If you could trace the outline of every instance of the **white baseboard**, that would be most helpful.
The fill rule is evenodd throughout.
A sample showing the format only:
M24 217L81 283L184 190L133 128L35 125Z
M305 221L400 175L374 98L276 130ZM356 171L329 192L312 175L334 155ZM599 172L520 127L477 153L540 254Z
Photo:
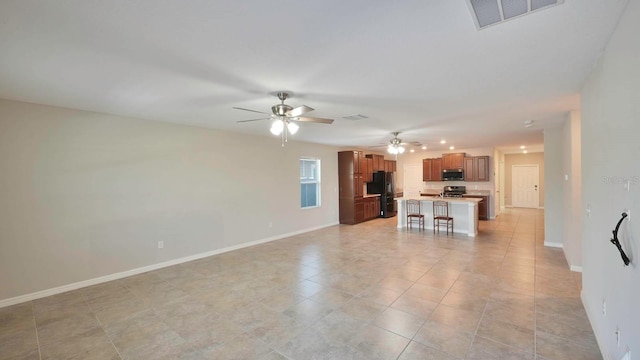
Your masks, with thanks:
M563 248L563 243L547 242L546 240L544 243L544 246L549 247L559 248Z
M570 270L574 272L578 272L582 273L582 268L581 266L571 265L570 268Z
M580 296L584 307L590 324L596 338L597 343L601 354L602 355L604 360L613 360L603 351L602 342L602 338L595 327L593 325L594 323L592 315L590 312L591 307L589 307L584 294L584 290L583 292L582 290Z
M188 256L121 272L82 281L61 286L15 297L0 300L0 308L34 300L41 298L58 294L119 279L187 262L204 258L223 253L277 240L288 237L340 224L335 222L319 226L274 236L245 243Z

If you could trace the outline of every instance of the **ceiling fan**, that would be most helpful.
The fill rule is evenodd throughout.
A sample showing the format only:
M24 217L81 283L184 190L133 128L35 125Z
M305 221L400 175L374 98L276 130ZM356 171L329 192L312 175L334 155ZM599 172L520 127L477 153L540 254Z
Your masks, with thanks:
M422 144L416 141L407 143L402 141L398 136L401 132L392 132L393 138L389 141L389 145L372 146L375 147L387 146L387 151L391 154L397 155L404 153L405 149L404 145L419 146Z
M287 133L295 134L300 127L295 122L307 122L327 124L332 124L334 120L330 119L304 116L300 116L315 109L304 105L294 108L284 103L284 102L291 94L287 92L281 91L276 93L277 97L282 102L271 107L272 114L265 112L238 107L233 107L234 109L248 111L268 115L268 117L237 121L239 123L257 121L261 120L274 119L270 131L275 135L282 135L282 146L287 140Z

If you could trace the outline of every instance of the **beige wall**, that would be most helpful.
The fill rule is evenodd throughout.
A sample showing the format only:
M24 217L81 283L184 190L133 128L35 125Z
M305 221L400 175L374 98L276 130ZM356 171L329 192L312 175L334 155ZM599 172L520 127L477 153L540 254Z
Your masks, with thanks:
M640 218L640 145L637 138L640 133L640 91L640 42L637 37L640 32L640 0L630 0L598 63L589 76L581 92L581 122L580 126L581 160L581 208L582 280L582 299L604 359L622 359L625 352L630 351L632 359L638 359L640 354ZM623 210L631 210L631 218L623 221L618 234L622 247L632 260L629 266L625 266L617 249L609 240ZM606 300L606 317L602 311L602 304ZM620 343L615 337L616 330L620 335Z
M512 202L512 165L538 165L539 171L539 206L544 208L544 194L545 190L544 179L544 153L540 152L539 153L517 154L505 154L505 170L504 168L505 176L504 178L505 182L505 198L504 196L505 206L511 206Z
M546 187L545 196L545 215L544 219L545 229L545 238L544 242L546 246L562 247L565 240L563 234L565 224L569 222L566 218L564 210L564 200L563 189L565 181L564 177L563 162L565 146L564 131L564 126L544 130L544 150L545 174L544 178Z
M580 270L582 263L581 218L582 211L581 198L581 153L580 128L581 118L580 111L571 111L563 125L563 179L562 183L563 211L567 220L564 228L563 243L563 247L566 258L569 265L572 270Z
M291 141L283 149L279 140L268 136L250 136L212 130L4 100L0 100L0 285L0 300L15 297L181 258L337 223L337 148ZM319 157L322 162L322 207L300 210L299 156ZM157 243L164 240L164 249L158 249Z

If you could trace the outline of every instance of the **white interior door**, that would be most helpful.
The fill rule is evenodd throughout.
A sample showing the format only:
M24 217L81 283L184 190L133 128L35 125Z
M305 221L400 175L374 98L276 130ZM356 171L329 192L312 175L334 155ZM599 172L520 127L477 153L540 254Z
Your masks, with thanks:
M404 165L403 180L403 197L419 197L423 186L422 175L422 165Z
M512 206L516 207L537 208L539 207L539 170L538 165L512 165Z

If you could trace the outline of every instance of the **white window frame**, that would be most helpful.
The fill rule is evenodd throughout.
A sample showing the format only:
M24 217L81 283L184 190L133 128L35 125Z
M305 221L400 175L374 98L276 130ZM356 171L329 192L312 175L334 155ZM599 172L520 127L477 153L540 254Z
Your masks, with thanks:
M300 178L300 195L301 193L300 203L301 209L309 209L316 208L321 206L321 161L319 158L307 157L301 157L299 162ZM302 192L303 185L307 184L316 184L316 203L313 205L305 206L303 205ZM308 162L313 160L316 164L315 178L313 178L313 174L304 174L306 168L303 164L303 162Z

